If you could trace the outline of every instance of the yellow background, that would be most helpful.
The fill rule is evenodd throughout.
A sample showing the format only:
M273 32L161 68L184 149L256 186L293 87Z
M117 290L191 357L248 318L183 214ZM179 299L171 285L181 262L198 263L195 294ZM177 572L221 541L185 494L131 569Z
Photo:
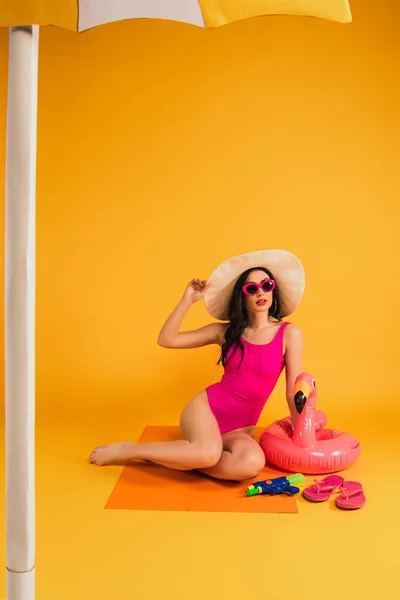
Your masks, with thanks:
M72 560L78 547L88 553L72 566L77 578L67 578L66 597L83 598L83 579L102 581L111 599L116 593L105 573L130 572L131 559L114 550L130 526L132 541L141 518L140 543L144 559L142 578L128 584L143 598L152 598L143 574L153 577L153 535L163 549L178 530L183 549L193 544L193 524L196 517L205 583L228 545L234 547L233 529L244 543L250 527L254 541L272 531L277 552L288 549L280 535L283 522L290 532L294 520L257 521L256 517L155 515L105 514L102 509L119 471L88 468L83 460L94 445L137 436L146 424L175 424L187 399L220 376L215 348L171 352L156 346L158 332L192 277L206 277L225 258L251 250L282 247L300 256L308 279L303 303L291 320L303 329L305 344L304 367L315 375L319 389L319 407L327 411L331 425L350 429L364 445L358 476L378 471L397 439L398 400L399 196L400 95L397 78L400 66L399 7L388 1L373 4L354 0L352 25L289 17L247 20L215 31L171 23L138 21L112 24L80 35L54 28L42 28L40 43L37 200L37 340L38 508L40 585L55 597L46 577L65 578L63 560ZM377 524L387 507L378 487L386 481L382 476L369 490L369 509L343 518L341 526L353 519L352 535L363 540L364 552L373 533L376 545L387 549L394 523L378 533ZM304 553L316 550L308 532L327 527L332 541L331 574L346 543L338 534L339 521L335 512L326 526L324 509L302 504ZM0 162L4 165L8 31L0 31ZM64 556L53 552L56 541L47 524L57 532L68 511L83 522L62 545ZM261 424L287 413L282 381L267 405ZM365 583L374 598L391 597L378 591L390 581L375 574L370 554L371 567ZM185 329L210 322L203 305L197 304L184 322ZM263 561L239 552L247 576L263 567ZM153 591L172 582L173 567L164 562ZM351 598L333 587L325 598ZM348 565L341 574L352 580L350 592L358 593ZM245 594L250 580L236 582L234 589ZM0 171L0 199L3 204L3 170ZM227 589L223 575L215 590ZM303 576L296 558L293 574ZM374 447L388 443L378 456ZM73 506L81 493L80 511ZM347 546L350 556L361 549ZM213 553L206 546L213 539ZM108 550L100 545L107 538Z
M398 280L399 156L399 92L395 75L399 66L397 32L388 15L363 12L352 25L344 26L318 20L289 18L249 20L213 32L166 22L128 22L109 25L80 35L52 28L42 29L40 44L37 201L37 411L50 414L112 411L117 420L119 410L128 411L131 418L175 422L185 401L199 389L220 376L215 348L173 353L156 347L157 334L191 277L207 277L216 266L231 255L264 248L284 248L298 254L306 269L307 285L303 305L291 319L303 329L305 341L305 368L314 373L320 388L320 403L331 413L377 411L388 410L397 400ZM210 321L202 305L194 306L183 327L196 327ZM2 31L2 121L4 126L7 33ZM268 405L273 412L279 398Z

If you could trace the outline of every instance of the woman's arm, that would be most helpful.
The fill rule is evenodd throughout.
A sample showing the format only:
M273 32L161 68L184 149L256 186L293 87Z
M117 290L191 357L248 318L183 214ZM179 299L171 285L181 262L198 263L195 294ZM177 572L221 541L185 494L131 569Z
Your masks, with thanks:
M285 330L284 334L285 348L286 383L286 397L292 421L293 427L295 427L297 422L298 414L295 407L294 400L294 387L296 378L302 371L302 365L303 343L301 330L293 325L289 325Z
M182 332L179 331L183 320L186 314L194 302L196 302L202 298L209 286L206 281L198 280L192 280L187 287L181 300L175 309L165 323L159 335L158 344L165 348L183 349L190 348L195 348L207 345L214 344L222 345L224 341L224 336L227 325L223 323L212 323L194 331Z

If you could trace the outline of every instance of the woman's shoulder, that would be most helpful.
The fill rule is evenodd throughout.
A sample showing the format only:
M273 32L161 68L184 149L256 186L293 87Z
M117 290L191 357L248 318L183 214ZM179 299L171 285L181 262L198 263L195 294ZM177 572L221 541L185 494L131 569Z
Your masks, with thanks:
M283 323L284 327L284 335L286 340L289 341L291 340L296 341L301 341L302 337L302 333L301 329L297 326L290 322L285 322Z

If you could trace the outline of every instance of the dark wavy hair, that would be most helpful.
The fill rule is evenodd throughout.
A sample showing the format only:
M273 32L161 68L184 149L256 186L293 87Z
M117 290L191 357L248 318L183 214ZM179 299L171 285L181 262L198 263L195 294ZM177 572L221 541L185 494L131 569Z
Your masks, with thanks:
M248 324L248 314L245 305L244 296L242 289L249 274L257 270L265 272L269 278L274 280L273 274L267 269L263 267L249 269L242 273L236 282L230 300L228 312L229 325L225 334L225 341L222 347L222 352L217 364L221 363L225 368L227 356L232 346L235 353L239 348L242 354L240 366L244 357L244 348L241 337ZM276 286L273 292L273 301L269 313L270 316L279 322L282 320L280 315L281 307L278 286Z

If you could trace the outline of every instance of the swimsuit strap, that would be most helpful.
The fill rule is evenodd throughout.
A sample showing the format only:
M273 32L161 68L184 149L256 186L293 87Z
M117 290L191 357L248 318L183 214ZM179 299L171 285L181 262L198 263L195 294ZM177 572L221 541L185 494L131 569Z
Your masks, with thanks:
M283 337L284 332L287 326L293 324L289 322L283 322L279 329L279 330L275 337L278 337L280 334Z
M284 332L287 326L292 324L289 322L284 322L281 326L276 337L277 338L279 337L280 342L280 346L282 355L283 355L283 349L284 343L283 339L284 335Z

